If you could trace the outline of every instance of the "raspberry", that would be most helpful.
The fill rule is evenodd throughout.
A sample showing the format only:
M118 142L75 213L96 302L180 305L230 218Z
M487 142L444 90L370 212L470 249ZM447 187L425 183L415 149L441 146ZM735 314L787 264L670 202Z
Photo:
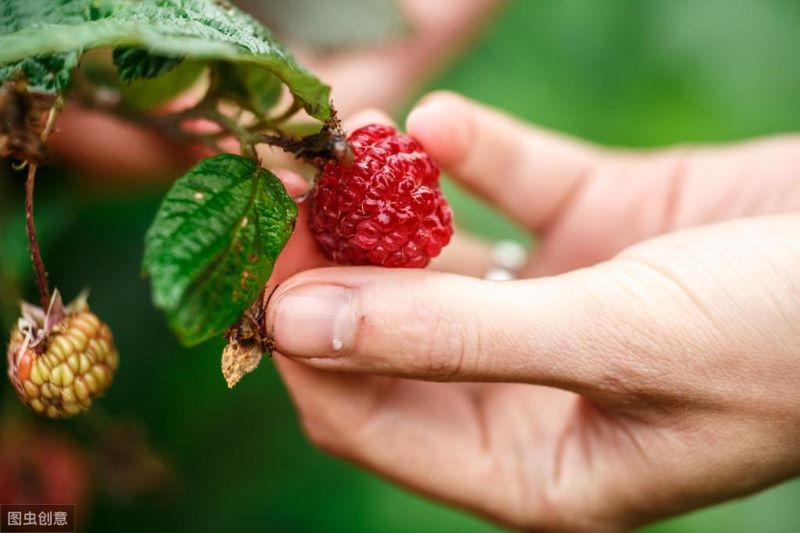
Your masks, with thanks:
M28 306L18 327L12 332L7 354L9 364L8 375L20 399L35 411L50 418L63 418L72 416L89 408L93 398L99 395L110 385L119 362L118 356L109 327L90 312L85 301L78 301L64 310L63 315L55 324L46 327L48 320L41 309Z
M423 268L447 245L452 235L452 214L439 186L439 169L414 139L388 126L370 125L354 131L348 139L355 155L351 166L333 161L328 162L324 168L312 200L310 226L313 234L325 253L337 263L362 265L369 264L391 267Z
M67 502L77 504L78 508L86 503L92 488L92 465L75 440L67 435L29 425L10 423L4 423L0 430L0 501L11 504L63 504Z

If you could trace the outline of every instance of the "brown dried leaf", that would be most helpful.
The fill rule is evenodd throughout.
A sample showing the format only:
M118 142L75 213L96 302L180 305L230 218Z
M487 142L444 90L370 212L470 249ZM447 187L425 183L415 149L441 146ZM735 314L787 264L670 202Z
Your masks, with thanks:
M272 341L264 330L264 314L268 300L273 292L264 290L260 296L236 324L227 330L225 335L228 341L222 355L222 373L230 389L234 387L244 375L253 371L259 364L264 354L271 354L273 346Z
M21 161L29 161L40 162L46 159L46 153L42 135L46 125L44 117L47 111L53 107L56 99L55 95L44 95L27 92L23 84L10 82L0 85L0 157L8 157Z
M253 371L261 361L263 353L262 349L255 343L240 344L237 340L231 340L225 348L222 355L222 372L229 388L233 388L244 375Z

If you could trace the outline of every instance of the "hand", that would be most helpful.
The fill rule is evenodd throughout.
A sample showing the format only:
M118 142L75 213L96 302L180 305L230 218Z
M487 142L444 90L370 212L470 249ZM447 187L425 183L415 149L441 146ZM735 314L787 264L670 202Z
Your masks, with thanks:
M525 271L532 279L510 282L490 282L453 274L373 268L326 268L299 273L281 285L271 299L267 322L282 356L276 358L310 438L321 447L415 490L517 527L595 531L624 529L753 491L800 474L800 280L800 202L800 138L783 137L722 148L677 148L647 153L630 153L591 146L529 127L457 96L440 94L427 98L408 118L407 127L449 174L542 238Z
M346 117L358 108L373 106L391 110L403 105L420 83L456 53L461 45L477 32L493 10L501 4L500 0L402 0L401 6L411 28L410 35L402 40L335 54L315 55L309 51L300 54L301 61L321 79L332 87L332 96L340 115ZM180 173L194 161L207 154L195 147L175 146L150 130L125 122L102 112L84 109L76 105L67 105L57 124L57 130L49 143L57 155L81 170L104 179L109 176L130 181L163 181L163 177ZM264 158L274 157L270 152L264 152Z
M400 0L399 5L411 32L402 39L335 54L299 53L300 61L332 87L332 98L342 116L347 117L361 109L372 107L395 111L416 91L424 80L443 66L485 23L492 13L502 4L501 0Z

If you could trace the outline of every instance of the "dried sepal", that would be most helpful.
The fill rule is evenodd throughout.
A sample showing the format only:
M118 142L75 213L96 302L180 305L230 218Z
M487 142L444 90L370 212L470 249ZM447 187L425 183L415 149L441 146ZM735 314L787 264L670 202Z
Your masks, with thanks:
M42 139L42 135L48 125L44 115L55 105L58 96L36 93L27 91L24 81L3 83L0 87L0 157L7 157L22 161L30 161L39 162L46 159L45 143Z
M221 364L223 376L227 383L229 388L233 388L244 376L257 368L264 354L271 354L273 346L272 340L265 331L264 318L266 308L271 292L264 291L252 306L247 310L239 321L226 331L225 336L228 343L223 351Z

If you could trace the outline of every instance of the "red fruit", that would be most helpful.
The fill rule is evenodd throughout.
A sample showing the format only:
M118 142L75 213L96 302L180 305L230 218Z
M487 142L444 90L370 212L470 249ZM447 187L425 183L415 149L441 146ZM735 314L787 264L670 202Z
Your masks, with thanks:
M333 161L326 163L312 200L310 226L313 234L325 253L337 263L362 265L370 264L388 267L423 268L448 244L452 235L452 214L439 186L439 169L414 139L388 126L370 125L354 131L348 139L355 155L351 166Z
M15 426L5 425L0 431L0 502L7 504L76 504L79 509L85 507L90 487L90 465L77 444L68 437L57 433Z

